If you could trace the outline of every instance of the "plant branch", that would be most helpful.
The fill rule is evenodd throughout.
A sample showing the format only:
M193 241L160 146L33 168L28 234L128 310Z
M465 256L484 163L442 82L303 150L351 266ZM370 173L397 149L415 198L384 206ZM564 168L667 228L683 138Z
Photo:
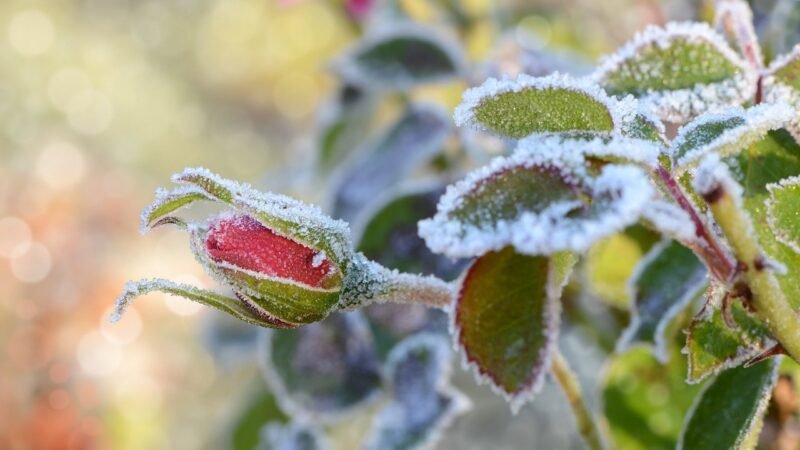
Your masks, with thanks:
M762 252L757 240L749 215L744 211L731 190L725 188L724 184L717 182L701 193L709 204L714 216L731 245L739 262L740 273L746 283L746 289L743 298L765 324L790 356L800 362L800 318L788 302L782 289L774 273L775 263L768 260Z
M568 400L577 423L579 432L590 449L595 450L604 450L606 446L603 439L600 434L600 430L591 412L584 399L581 388L576 376L563 356L560 352L556 349L551 369L554 376L560 385Z
M684 210L690 216L695 228L695 232L699 242L681 242L686 246L691 249L703 259L709 269L717 279L728 281L734 272L735 266L726 252L706 228L705 224L674 178L663 166L659 165L656 170L657 175L680 208Z

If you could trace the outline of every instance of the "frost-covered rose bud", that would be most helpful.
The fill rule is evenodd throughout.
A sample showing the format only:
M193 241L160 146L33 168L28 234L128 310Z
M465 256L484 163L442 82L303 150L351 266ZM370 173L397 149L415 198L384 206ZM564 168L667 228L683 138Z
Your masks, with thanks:
M322 320L337 303L343 283L343 267L329 258L324 250L280 234L248 215L225 214L212 220L207 229L197 228L192 231L196 256L221 281L230 285L242 301L255 310L264 311L271 316L289 324L302 324Z
M435 306L448 305L452 294L450 285L435 278L404 274L389 270L353 251L347 223L325 216L318 208L282 195L258 192L249 186L226 180L203 169L188 169L172 178L181 188L157 191L156 200L142 213L142 232L166 224L176 225L190 232L192 251L208 273L235 293L231 297L162 279L130 281L118 301L113 320L118 319L132 299L152 291L160 291L184 297L219 309L250 323L273 328L292 328L324 319L332 311L358 308L369 303L390 301L423 303ZM203 222L188 222L175 215L176 211L199 200L223 203L227 210Z

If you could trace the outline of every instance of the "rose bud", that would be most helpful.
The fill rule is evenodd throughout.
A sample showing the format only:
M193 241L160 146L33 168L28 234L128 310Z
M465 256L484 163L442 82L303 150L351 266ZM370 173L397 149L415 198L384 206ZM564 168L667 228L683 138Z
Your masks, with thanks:
M188 169L172 178L183 186L170 191L159 190L152 205L142 212L142 231L146 232L161 225L171 224L189 230L193 253L209 274L233 291L234 297L224 296L213 292L160 279L129 282L117 301L112 320L118 320L127 306L134 298L152 291L160 291L184 297L224 311L250 323L273 328L292 328L324 319L332 311L358 308L369 303L390 301L422 303L440 307L448 305L452 296L451 285L435 278L400 273L386 269L352 250L347 223L326 217L318 208L281 195L258 192L249 186L226 180L203 169ZM205 200L225 204L229 209L203 223L192 223L174 215L176 211L199 200Z

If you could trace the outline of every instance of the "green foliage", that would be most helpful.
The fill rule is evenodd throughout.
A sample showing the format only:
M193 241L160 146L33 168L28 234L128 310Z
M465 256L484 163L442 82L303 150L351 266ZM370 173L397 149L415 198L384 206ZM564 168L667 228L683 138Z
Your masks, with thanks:
M696 450L724 448L742 450L755 448L772 389L777 379L778 360L773 359L748 367L733 368L723 372L707 386L699 396L690 413L684 428L678 448Z
M675 448L680 434L684 418L701 387L685 384L686 363L675 350L672 354L668 365L658 361L647 349L634 349L613 359L607 368L604 376L602 396L603 400L603 412L609 424L614 448L630 450L670 450Z
M786 178L775 184L767 185L770 195L767 205L767 215L769 225L775 236L778 241L791 248L796 252L800 252L800 220L798 220L798 214L800 211L800 185L798 185L798 177Z

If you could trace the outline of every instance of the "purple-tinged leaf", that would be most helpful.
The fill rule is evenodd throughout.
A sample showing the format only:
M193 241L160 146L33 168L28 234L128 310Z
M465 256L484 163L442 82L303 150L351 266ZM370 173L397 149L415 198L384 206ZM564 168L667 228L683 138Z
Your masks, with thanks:
M539 391L549 367L551 355L556 344L560 311L559 300L562 288L576 259L571 253L560 253L550 256L530 256L517 253L510 247L497 252L488 253L475 260L465 275L452 316L455 342L463 355L463 361L473 369L479 380L487 382L510 403L511 409L515 412Z

